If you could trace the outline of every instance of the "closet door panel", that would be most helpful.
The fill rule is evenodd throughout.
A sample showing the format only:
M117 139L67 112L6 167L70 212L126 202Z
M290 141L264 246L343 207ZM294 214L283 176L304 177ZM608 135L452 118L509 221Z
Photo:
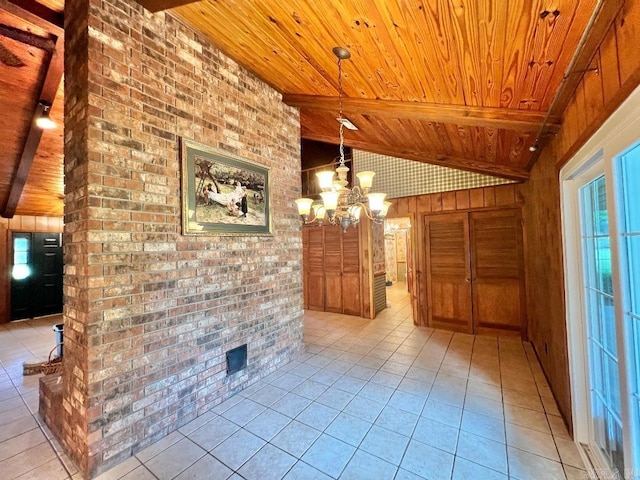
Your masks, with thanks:
M470 278L469 237L468 214L452 214L425 216L425 233L427 269L428 310L429 325L433 327L472 333L472 299Z
M304 228L308 233L308 252L306 281L305 286L306 299L305 303L310 310L324 311L325 306L324 291L324 243L323 228Z
M343 313L342 292L342 246L341 231L340 227L334 226L323 227L325 235L324 255L325 275L325 311L330 312L339 313Z
M520 332L525 320L524 273L522 254L522 237L521 214L519 208L506 210L483 212L474 212L470 214L471 232L471 254L474 316L474 327L475 333L496 329L509 330Z
M346 232L342 233L342 266L343 270L342 279L342 289L343 313L353 315L362 315L361 279L359 239L359 231L355 228L349 228Z

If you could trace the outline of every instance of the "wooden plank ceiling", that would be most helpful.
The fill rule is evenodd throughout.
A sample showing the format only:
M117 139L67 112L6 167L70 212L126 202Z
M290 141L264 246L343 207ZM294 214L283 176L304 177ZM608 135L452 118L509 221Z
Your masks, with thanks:
M358 149L522 180L526 179L536 157L529 150L549 113L543 134L558 131L560 103L553 103L598 0L245 0L241 1L137 0L152 11L168 9L207 35L221 50L283 94L285 103L300 108L302 138L338 143L338 85L337 60L331 51L334 46L347 47L353 57L343 62L344 114L360 129L354 132L345 130L345 143ZM19 67L0 61L0 109L16 114L2 116L0 134L3 145L0 177L0 214L6 215L24 153L26 138L56 52L4 34L0 27L0 53L9 51L24 64ZM51 116L60 126L43 134L14 213L19 214L62 215L62 90L54 99ZM61 38L55 15L62 16L62 0L0 0L0 25L54 41ZM603 4L619 4L621 0L604 0Z
M360 130L345 132L345 143L359 149L524 180L533 162L529 147L533 143L596 5L596 0L368 0L352 1L246 0L236 3L207 0L175 7L173 11L208 35L222 50L284 94L284 102L300 108L303 138L338 143L337 60L331 50L335 45L349 48L352 58L343 62L344 113ZM554 132L558 126L558 119L552 115L545 131Z
M0 117L0 200L0 215L11 218L14 214L31 215L62 216L63 212L63 92L61 79L63 66L63 31L61 27L63 4L53 0L41 5L31 2L18 2L29 8L23 9L11 2L0 0L0 111L5 112ZM52 105L50 116L58 127L51 130L39 130L34 124L41 99Z

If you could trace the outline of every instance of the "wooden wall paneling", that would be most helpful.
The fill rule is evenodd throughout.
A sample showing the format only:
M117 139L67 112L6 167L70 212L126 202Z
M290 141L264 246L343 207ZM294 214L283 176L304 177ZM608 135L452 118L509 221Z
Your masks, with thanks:
M484 207L494 207L496 202L495 201L495 187L484 187L483 190Z
M460 190L455 192L456 206L456 210L466 210L470 208L470 190Z
M324 262L325 284L325 311L337 313L343 313L342 276L342 247L341 236L342 234L340 226L323 226L324 234Z
M597 68L597 71L589 72L585 74L583 82L581 82L581 87L584 91L583 94L585 98L585 117L586 125L590 125L593 123L604 106L603 79L603 75L599 73L603 69L601 68L599 51L594 58L589 68Z
M626 1L616 21L617 50L619 63L620 84L623 85L630 80L637 85L638 69L640 65L640 59L638 53L638 40L640 37L640 2L636 1Z
M528 328L527 334L533 345L557 402L559 409L571 431L571 399L565 317L563 258L560 213L560 187L558 173L554 166L555 157L552 149L545 150L532 170L531 180L522 186L526 200L523 209L524 223L525 251Z
M574 97L575 102L576 120L576 132L583 132L586 128L587 125L586 110L585 87L584 86L586 78L591 72L587 72L577 86L576 91Z
M484 188L477 188L470 190L469 194L470 198L469 207L473 209L474 208L480 208L484 207Z
M495 187L495 205L501 207L510 206L515 204L515 185L509 184Z
M442 194L440 193L435 193L431 195L431 211L434 212L441 212L442 210L443 203L442 202Z
M470 274L469 237L468 213L451 213L444 215L434 215L424 216L425 224L427 275L428 321L429 326L468 333L472 333L472 304Z
M35 217L35 229L34 231L42 232L46 231L49 227L48 217L37 216L39 217Z
M521 334L526 321L525 286L522 247L521 209L503 209L498 210L473 212L469 213L470 229L471 275L473 298L473 333L486 333L506 330Z
M341 233L342 247L342 286L341 284L343 313L353 315L362 315L361 275L359 231L358 228L349 228L346 232Z
M401 217L406 216L409 212L409 197L403 197L398 199L397 200L397 215Z
M408 205L407 216L409 216L417 211L417 197L413 196L409 197L408 198Z
M310 310L324 311L325 306L324 291L325 293L324 270L324 227L303 227L308 231L309 241L309 272L307 276L307 288L308 298L307 303Z
M616 24L614 23L610 28L599 50L600 58L602 65L600 73L602 80L603 95L604 104L607 105L613 100L620 87L620 80L618 54L616 32ZM589 95L593 94L597 95L598 93L590 89L588 91Z
M430 212L431 210L431 199L430 195L426 194L428 195L421 195L417 197L416 202L416 212Z
M440 195L442 195L442 211L456 211L456 191L450 191L448 192L444 192Z

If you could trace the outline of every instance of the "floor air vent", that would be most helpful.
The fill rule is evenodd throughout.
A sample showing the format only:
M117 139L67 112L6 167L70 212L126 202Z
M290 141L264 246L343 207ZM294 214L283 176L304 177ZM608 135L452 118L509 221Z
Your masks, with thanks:
M239 371L245 368L247 364L247 345L245 344L241 346L233 349L226 352L227 371L227 375L230 375Z

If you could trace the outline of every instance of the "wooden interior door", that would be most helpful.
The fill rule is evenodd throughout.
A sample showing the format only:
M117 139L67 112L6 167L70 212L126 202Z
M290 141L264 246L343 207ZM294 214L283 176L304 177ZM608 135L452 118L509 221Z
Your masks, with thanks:
M470 213L471 251L474 333L494 332L498 329L521 333L525 320L526 310L525 299L521 212L518 208L497 211L475 212Z
M342 274L342 256L341 227L337 226L326 226L321 229L324 230L324 261L325 283L325 312L343 313Z
M306 276L305 289L306 296L305 305L309 310L324 311L325 306L324 295L324 228L312 227L305 227L304 230L308 232L308 253L307 258L308 264L308 268Z
M469 222L467 213L451 213L453 214L432 215L424 216L427 272L428 318L428 326L470 333L473 331L472 312L472 303L469 244Z
M342 243L342 291L343 313L353 315L362 315L361 279L359 233L358 228L350 228L345 232L341 233Z

